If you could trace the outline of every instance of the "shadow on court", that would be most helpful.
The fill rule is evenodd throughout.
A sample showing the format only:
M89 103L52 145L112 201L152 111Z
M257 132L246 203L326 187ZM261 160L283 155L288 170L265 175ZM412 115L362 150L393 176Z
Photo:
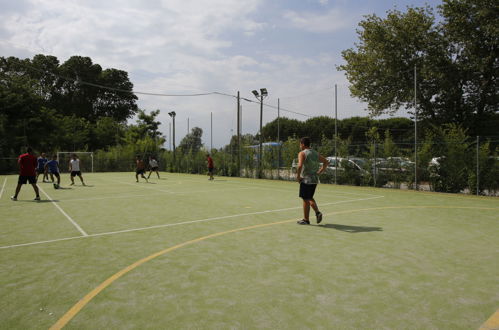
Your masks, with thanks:
M42 199L38 201L34 200L17 200L16 203L20 202L25 203L44 203L59 202L59 200L47 199Z
M321 225L314 226L316 227L333 229L350 233L369 232L379 231L383 231L384 230L380 227L375 227L357 226L353 226L337 224L325 224Z

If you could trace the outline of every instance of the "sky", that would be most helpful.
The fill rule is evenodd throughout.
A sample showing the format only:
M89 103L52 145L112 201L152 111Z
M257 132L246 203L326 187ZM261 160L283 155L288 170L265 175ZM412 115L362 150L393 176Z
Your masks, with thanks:
M212 92L236 95L239 90L241 97L255 102L242 101L242 132L254 134L259 130L260 105L251 92L266 87L269 95L264 100L263 125L277 118L277 106L279 100L281 116L302 120L319 115L335 116L335 85L337 85L337 111L339 119L355 116L367 116L366 105L351 97L344 72L339 72L335 67L345 63L340 52L353 47L358 40L356 30L364 15L375 14L385 18L387 10L396 9L403 11L409 6L439 5L439 0L258 0L249 1L233 0L79 0L0 0L0 56L7 57L31 58L37 54L54 55L62 63L73 55L87 56L104 68L113 68L127 71L135 91L162 94L192 94ZM176 111L176 145L195 126L203 129L203 143L207 148L225 146L236 131L237 102L234 97L220 95L171 97L138 95L138 106L148 112L159 109L160 129L169 141L171 120L167 112ZM400 111L396 116L407 116L406 112ZM172 144L167 140L166 148Z

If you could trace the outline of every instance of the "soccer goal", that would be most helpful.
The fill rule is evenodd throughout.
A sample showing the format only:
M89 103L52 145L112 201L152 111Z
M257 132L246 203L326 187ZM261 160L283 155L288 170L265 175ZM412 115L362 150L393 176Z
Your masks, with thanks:
M80 161L81 172L94 172L94 161L93 152L57 152L57 158L61 172L68 172L69 164L72 154L76 154Z

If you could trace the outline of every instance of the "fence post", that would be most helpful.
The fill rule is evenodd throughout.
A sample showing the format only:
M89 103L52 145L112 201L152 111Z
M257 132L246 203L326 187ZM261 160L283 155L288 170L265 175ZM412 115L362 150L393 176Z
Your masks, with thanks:
M477 162L476 169L476 194L478 197L479 193L479 182L480 184L479 177L479 136L477 136L476 143L476 158Z

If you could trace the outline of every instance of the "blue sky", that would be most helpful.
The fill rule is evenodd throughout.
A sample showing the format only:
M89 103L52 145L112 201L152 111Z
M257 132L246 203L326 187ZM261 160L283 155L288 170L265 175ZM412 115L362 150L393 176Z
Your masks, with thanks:
M396 8L403 11L409 6L437 6L441 1L307 0L278 1L258 0L248 2L237 0L155 0L151 1L113 0L104 1L90 0L0 0L0 56L30 57L39 53L54 55L62 62L74 55L88 56L105 68L115 68L128 71L136 91L159 93L194 93L215 91L235 95L239 90L244 98L254 99L250 90L266 87L270 93L265 103L276 106L279 98L283 111L281 115L304 120L309 116L334 115L334 84L338 85L338 118L367 115L366 105L350 97L344 73L335 71L335 66L343 63L341 51L354 46L357 40L356 29L363 15L374 14L384 17L387 10ZM213 143L215 148L227 144L236 124L236 104L234 98L219 96L191 97L165 97L139 96L139 106L148 111L160 109L161 130L168 138L170 118L167 113L174 109L177 114L177 142L187 133L187 118L191 127L198 126L204 130L204 144L209 147L210 140L210 112L214 119ZM256 134L259 123L259 105L243 101L243 132ZM268 108L264 110L264 123L276 119L276 109ZM289 113L284 110L296 111L305 115Z

